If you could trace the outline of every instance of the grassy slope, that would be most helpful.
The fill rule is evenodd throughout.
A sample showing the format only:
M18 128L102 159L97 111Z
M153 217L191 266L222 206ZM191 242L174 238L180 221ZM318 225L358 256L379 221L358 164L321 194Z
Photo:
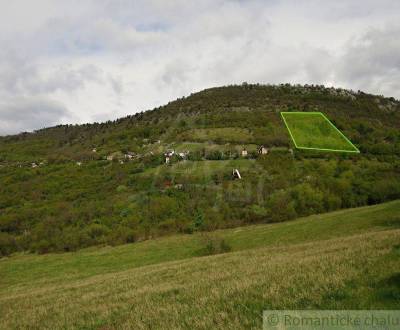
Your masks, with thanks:
M354 147L346 141L346 139L337 132L321 114L317 113L304 113L306 114L298 113L291 114L285 112L284 117L286 122L290 129L294 139L299 147L316 148L355 151Z
M200 142L213 141L217 141L219 140L224 141L228 141L232 143L246 143L253 142L253 138L250 130L241 128L227 127L222 128L195 129L191 129L185 132L177 139L181 139L184 141L196 141Z
M323 215L313 216L286 223L253 226L215 232L226 240L236 252L217 256L194 258L202 246L200 235L177 236L112 248L89 249L75 253L38 256L32 255L16 256L0 261L0 328L23 326L58 328L97 328L103 326L125 327L132 322L142 328L155 327L174 328L247 327L260 325L261 310L270 308L400 308L399 289L400 243L400 200L389 203L356 209L344 210Z

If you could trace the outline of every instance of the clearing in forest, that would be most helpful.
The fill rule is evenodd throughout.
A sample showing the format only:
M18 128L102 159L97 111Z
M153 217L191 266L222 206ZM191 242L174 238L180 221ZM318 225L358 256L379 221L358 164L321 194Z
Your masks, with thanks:
M352 143L322 112L281 112L282 117L296 148L299 149L303 149L338 152L359 153L359 150Z

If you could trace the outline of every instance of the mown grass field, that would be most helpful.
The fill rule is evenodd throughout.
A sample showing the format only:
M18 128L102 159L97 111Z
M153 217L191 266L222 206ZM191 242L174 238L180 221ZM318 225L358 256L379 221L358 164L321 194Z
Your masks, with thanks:
M282 115L293 140L297 148L301 149L304 148L339 151L354 152L359 152L340 132L339 133L321 113L308 113L306 112L302 113L294 112L295 113L285 112L280 114Z
M261 328L261 317L263 309L300 309L304 308L327 309L400 309L400 200L384 204L307 217L290 222L222 230L210 234L226 241L232 247L232 252L213 256L199 257L205 241L202 234L174 236L116 247L93 248L73 253L41 255L17 255L0 260L0 328L61 329L181 329L236 329Z

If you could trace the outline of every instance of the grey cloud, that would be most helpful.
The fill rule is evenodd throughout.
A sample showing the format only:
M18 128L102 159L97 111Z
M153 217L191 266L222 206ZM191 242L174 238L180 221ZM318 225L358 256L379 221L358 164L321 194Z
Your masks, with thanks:
M4 52L0 54L0 95L5 92L23 95L29 94L50 93L58 90L71 91L81 88L87 81L101 81L102 77L102 73L100 69L93 65L83 65L77 68L73 68L67 65L52 66L47 63L38 63L33 59L26 58L11 51L9 52Z
M59 67L53 71L49 72L46 76L30 80L26 87L31 93L51 93L60 90L71 92L81 88L88 82L101 82L103 79L101 70L93 65L86 65L77 69L66 67Z
M398 36L400 35L400 25L394 25L381 29L371 29L359 38L350 42L344 55L338 59L338 68L336 72L336 79L349 86L354 86L354 88L370 91L378 91L387 95L392 95L399 96L400 84L400 40Z
M0 135L9 134L22 131L29 131L35 129L41 128L48 125L54 125L61 122L65 118L69 118L71 114L69 112L63 105L58 102L43 98L33 97L31 98L22 98L14 100L2 101L0 104Z
M123 93L124 89L124 85L122 77L114 77L113 75L109 74L108 76L108 80L113 90L116 94L120 95Z
M219 0L190 1L180 0L151 0L147 1L109 0L61 1L39 0L33 4L22 0L14 0L13 10L0 4L0 132L15 132L54 124L61 120L81 122L102 118L109 119L141 110L145 110L206 87L243 82L278 83L284 82L301 83L330 83L343 87L400 97L399 42L400 28L397 22L400 11L400 2L393 0L338 1L330 2L319 0L251 0L247 1ZM30 15L21 16L17 9L22 6Z

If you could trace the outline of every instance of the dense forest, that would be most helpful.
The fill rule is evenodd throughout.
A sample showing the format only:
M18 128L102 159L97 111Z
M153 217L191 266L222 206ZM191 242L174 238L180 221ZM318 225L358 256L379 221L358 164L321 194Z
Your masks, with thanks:
M189 233L250 224L284 221L305 215L352 207L379 203L400 197L400 102L392 98L321 86L265 85L243 85L212 88L169 103L161 107L110 122L79 125L63 125L11 136L0 137L0 257L18 251L46 252L68 251L99 244L123 244L178 232ZM280 116L280 111L321 111L358 147L360 154L334 153L296 150ZM269 152L261 155L257 149L263 145ZM235 178L232 174L236 168L240 173L241 179Z

